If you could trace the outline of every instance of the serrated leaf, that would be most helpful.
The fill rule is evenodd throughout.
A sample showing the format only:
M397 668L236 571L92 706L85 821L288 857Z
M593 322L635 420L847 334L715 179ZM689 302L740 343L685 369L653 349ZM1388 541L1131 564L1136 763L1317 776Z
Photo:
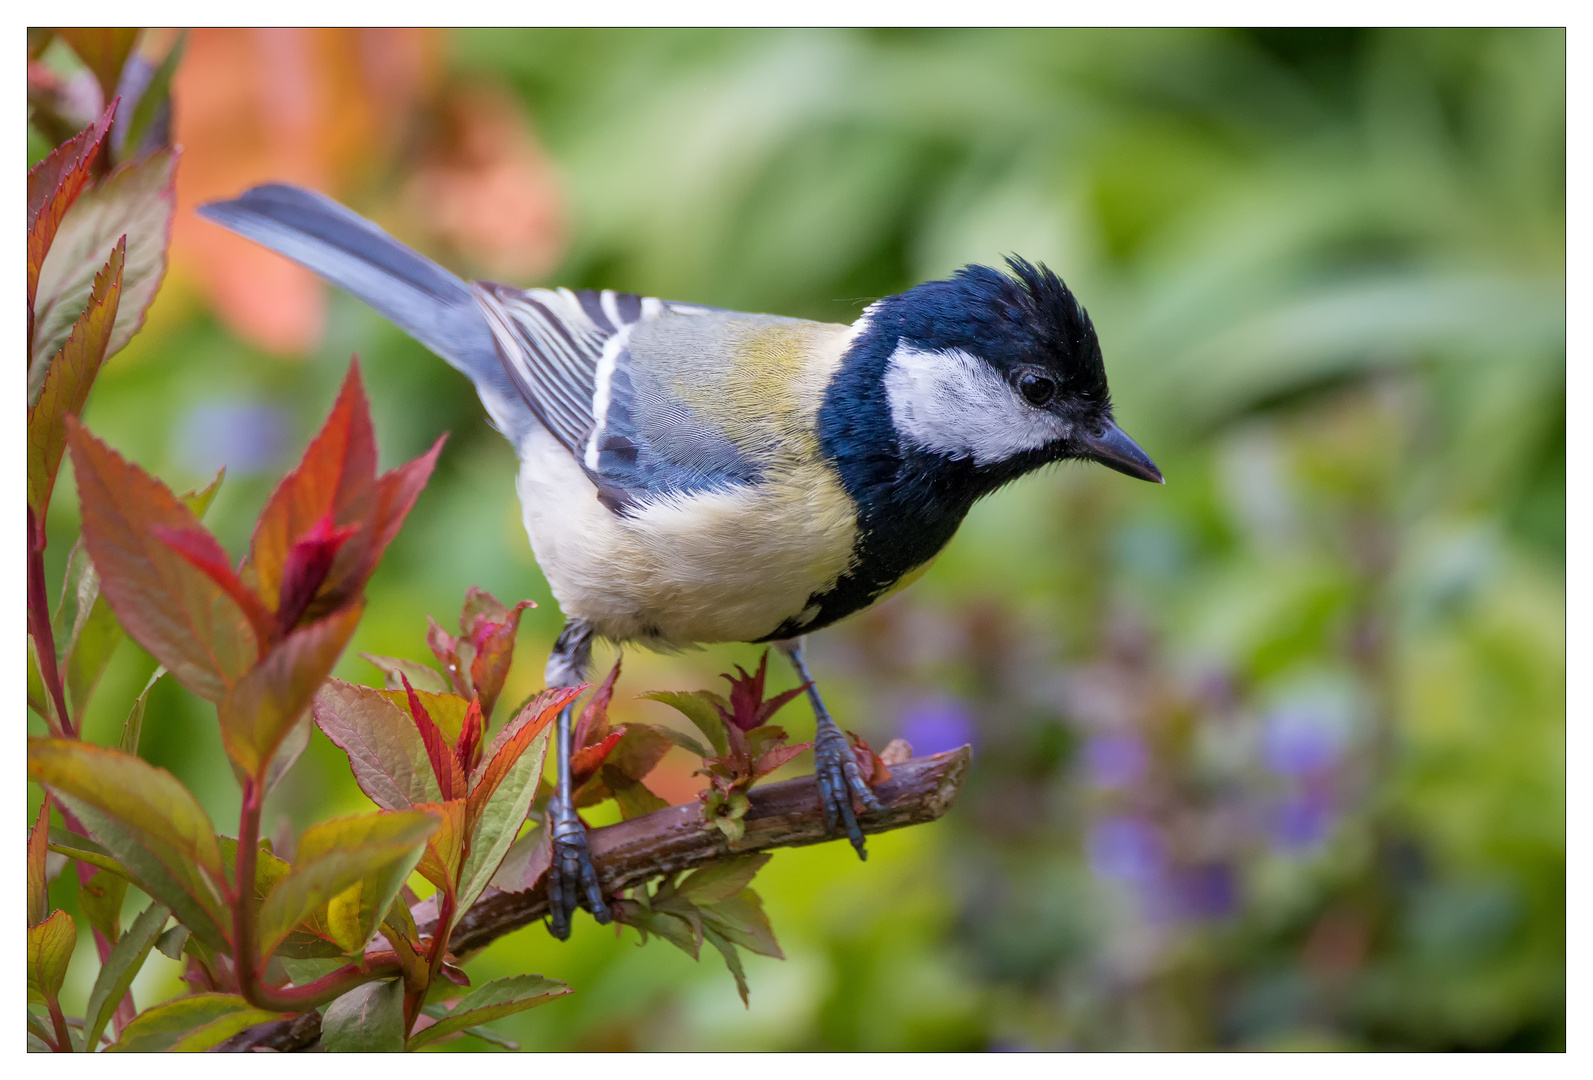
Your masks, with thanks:
M158 938L170 914L170 910L158 903L153 903L138 916L115 944L101 967L90 994L85 1013L85 1046L95 1046Z
M406 809L417 803L441 801L442 795L431 769L424 741L406 711L381 692L371 688L329 678L312 704L315 722L329 739L347 754L356 782L370 799L384 809Z
M745 1007L750 1008L750 991L739 955L732 944L711 927L704 927L704 939L720 952L736 983L737 989Z
M715 751L714 756L725 756L729 749L725 728L717 703L720 699L709 691L680 692L658 691L641 695L642 698L657 701L670 706L686 716L705 736ZM682 740L677 739L677 744L686 745ZM699 753L704 757L710 756L705 753Z
M116 240L126 234L127 248L120 305L105 353L107 358L120 350L140 327L165 273L171 221L175 205L173 178L178 151L169 148L118 168L103 180L83 192L62 219L39 274L34 309L35 316L33 346L30 362L30 386L43 377L42 367L58 351L87 300L95 271L104 264Z
M27 921L30 926L40 924L48 915L48 905L47 854L49 845L50 823L49 819L52 806L52 797L47 791L38 815L29 835L26 866L27 888Z
M417 804L416 810L429 814L437 821L438 827L428 841L416 869L443 894L455 895L467 836L466 827L466 804L464 798L435 803ZM461 905L455 904L456 910L465 910Z
M407 685L398 704L406 709L427 750L428 762L445 802L464 798L467 794L466 777L452 741L462 728L464 717L463 713L452 737L446 736L433 719L419 692ZM449 695L435 697L435 703L449 702ZM464 700L453 696L454 701Z
M27 174L28 237L27 242L27 294L30 318L30 343L35 333L36 296L40 273L63 219L86 185L101 151L115 112L115 103L110 103L94 123L54 150Z
M437 694L452 693L452 687L444 675L428 665L411 660L366 653L361 653L362 657L370 662L384 673L386 689L401 691L404 687L400 677L407 677L411 686L420 691Z
M489 1028L477 1026L463 1028L462 1034L474 1037L511 1051L518 1051L522 1048L519 1043ZM448 1009L440 1004L430 1004L422 1007L423 1014L434 1019L442 1019L449 1015Z
M326 1052L375 1053L395 1053L404 1051L403 984L400 979L364 984L339 997L326 1007L321 1030L321 1045Z
M220 701L229 688L253 667L259 654L255 634L245 613L224 590L155 537L155 528L202 529L192 512L163 485L68 419L68 438L83 514L83 541L100 575L100 589L122 627L189 689L208 700Z
M226 918L218 887L225 880L217 837L205 811L175 776L132 755L71 740L29 739L28 777L51 788L91 831L92 837L133 874L135 883L179 914L180 918L209 942ZM201 909L209 926L194 924L194 905ZM187 898L173 894L173 887Z
M363 599L289 634L255 667L235 682L218 707L223 743L231 759L249 775L261 777L278 748L310 706L314 696L331 671L358 624L363 611Z
M72 919L66 912L57 910L41 923L29 927L27 933L27 985L30 990L36 990L52 1001L57 996L65 977L77 941L77 931Z
M462 730L464 718L469 709L470 701L450 691L443 693L434 693L415 687L415 694L429 718L449 743L456 742ZM406 717L411 716L407 693L401 686L395 690L380 690L374 691L401 709ZM413 726L413 719L408 722Z
M784 955L777 942L769 920L762 907L761 898L752 889L745 889L736 895L701 908L705 926L711 926L726 938L734 943L757 953L779 959L784 959Z
M51 358L37 401L29 407L27 422L28 464L28 502L38 521L44 522L66 444L65 417L80 415L106 352L121 295L125 247L125 236L112 248L109 260L94 278L86 307L72 326L59 352Z
M675 891L700 906L712 904L736 895L746 887L758 871L770 861L772 855L766 852L747 855L699 868L680 881Z
M257 922L259 957L262 964L296 925L338 894L385 867L418 858L421 847L437 828L435 820L422 812L401 811L346 818L311 826L300 838L297 862L290 873L277 882L260 906Z
M473 990L457 1002L451 1010L435 1024L415 1034L409 1041L409 1050L418 1049L451 1033L545 1004L554 998L571 992L570 987L562 982L528 974L495 980Z
M127 879L117 872L106 869L98 869L88 882L79 884L78 900L81 913L110 943L116 943L121 935L119 920L128 885Z
M229 994L206 993L177 998L143 1011L123 1030L120 1037L107 1051L146 1053L168 1051L187 1034L225 1016L257 1012L241 996ZM266 1019L275 1018L275 1014L267 1014Z

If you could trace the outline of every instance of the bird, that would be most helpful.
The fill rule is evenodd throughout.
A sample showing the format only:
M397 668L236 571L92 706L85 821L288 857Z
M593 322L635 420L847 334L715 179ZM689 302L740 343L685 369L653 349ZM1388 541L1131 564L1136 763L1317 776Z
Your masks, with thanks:
M566 621L547 662L548 686L583 684L595 639L668 651L718 642L770 642L789 659L815 713L814 772L828 835L843 829L861 858L867 855L858 815L881 809L845 736L823 702L803 654L804 637L882 600L923 574L977 500L1041 466L1070 459L1094 462L1145 481L1165 482L1154 462L1115 422L1098 335L1084 307L1053 270L1009 255L1004 271L976 264L870 303L850 325L735 311L608 290L529 288L465 281L322 193L272 182L199 208L199 215L274 250L357 296L471 380L491 421L518 453L517 489L532 550ZM570 793L571 709L557 720L556 790L547 807L554 852L549 871L550 932L566 940L578 907L607 923L610 915Z

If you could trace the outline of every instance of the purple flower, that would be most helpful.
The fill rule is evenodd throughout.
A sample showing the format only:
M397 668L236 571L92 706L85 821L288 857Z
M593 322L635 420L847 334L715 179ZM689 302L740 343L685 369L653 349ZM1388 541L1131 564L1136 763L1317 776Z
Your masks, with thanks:
M1084 756L1091 784L1099 788L1116 789L1131 786L1144 776L1148 762L1148 753L1142 740L1132 735L1107 735L1091 738L1086 745Z
M176 437L178 453L185 466L197 474L208 476L224 465L233 476L254 474L266 471L280 460L287 446L290 423L286 411L277 406L260 403L218 400L198 403L179 419Z
M1231 913L1236 909L1238 902L1238 887L1233 867L1225 863L1209 863L1180 869L1176 875L1174 885L1180 913L1185 917L1195 919L1214 919Z
M1299 851L1313 847L1325 839L1333 824L1334 808L1328 792L1307 790L1278 804L1273 810L1271 834L1275 847L1285 851Z
M974 721L968 710L960 701L947 697L917 699L900 712L897 733L913 747L915 756L926 756L976 742Z
M1316 703L1302 702L1283 707L1265 716L1261 738L1261 755L1266 766L1279 775L1295 777L1317 774L1329 769L1337 762L1344 740L1343 729L1331 711Z
M1091 827L1086 846L1091 870L1100 878L1146 885L1160 877L1166 862L1165 845L1159 831L1148 822L1129 816L1113 816L1098 821Z

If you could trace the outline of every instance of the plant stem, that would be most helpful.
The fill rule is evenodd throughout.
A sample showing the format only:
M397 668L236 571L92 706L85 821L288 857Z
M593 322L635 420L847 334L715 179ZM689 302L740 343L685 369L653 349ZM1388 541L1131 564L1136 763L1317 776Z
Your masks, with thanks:
M73 1046L66 1020L55 995L47 995L46 1001L55 1031L57 1052L69 1053L73 1052Z
M31 505L27 512L28 539L27 606L29 632L34 639L40 674L46 685L57 714L50 726L57 736L76 738L66 704L58 666L48 601L42 557L45 541L42 523L37 523ZM47 723L53 719L46 715Z

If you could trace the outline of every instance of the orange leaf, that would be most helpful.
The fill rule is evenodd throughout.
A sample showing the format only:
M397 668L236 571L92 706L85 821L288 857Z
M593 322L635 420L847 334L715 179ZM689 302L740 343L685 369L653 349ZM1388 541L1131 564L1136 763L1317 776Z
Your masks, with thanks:
M431 837L416 869L423 876L445 894L451 897L456 894L457 880L469 830L467 826L467 805L464 797L437 803L416 803L414 809L428 813L440 821L440 827Z
M261 514L252 539L247 571L258 593L274 608L280 595L285 563L296 542L328 514L336 525L359 524L371 515L376 503L376 454L369 414L357 360L351 366L330 416L305 452L299 466L281 481ZM339 554L346 557L354 554L350 543Z
M571 770L572 784L579 786L602 766L608 755L624 736L624 731L612 731L598 742L587 745L571 754Z
M117 104L114 100L93 124L53 151L28 173L27 286L31 343L33 312L40 270L62 220L85 186L105 141Z
M471 778L469 801L472 827L496 789L519 758L562 708L587 688L583 686L546 689L524 708L497 736L485 756L485 760Z
M104 358L119 304L126 245L125 235L113 250L109 261L95 278L88 305L74 325L63 348L52 358L37 402L28 410L28 501L39 523L43 523L65 448L65 417L79 415Z
M473 697L461 726L461 732L456 742L456 757L462 769L468 774L475 765L485 725L481 704L479 697Z
M234 599L249 619L262 652L268 650L278 638L275 622L259 597L246 587L233 569L227 553L209 532L201 528L184 529L158 525L150 528L153 535L192 566L202 572Z
M83 541L101 578L101 591L122 627L191 691L212 701L221 701L235 682L253 667L260 653L246 613L226 591L155 537L155 527L203 531L193 513L163 484L123 458L68 416L65 421L82 510Z

